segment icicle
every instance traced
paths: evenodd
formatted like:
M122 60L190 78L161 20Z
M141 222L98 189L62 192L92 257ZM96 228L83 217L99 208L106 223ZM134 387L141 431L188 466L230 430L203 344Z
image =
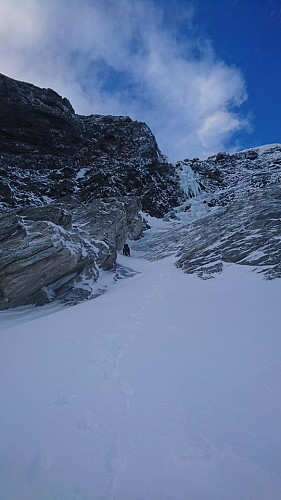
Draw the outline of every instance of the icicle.
M189 165L183 163L182 165L181 163L181 168L179 173L180 177L180 181L181 187L183 190L187 198L191 198L199 195L200 191L200 187L198 181L197 183L196 175Z

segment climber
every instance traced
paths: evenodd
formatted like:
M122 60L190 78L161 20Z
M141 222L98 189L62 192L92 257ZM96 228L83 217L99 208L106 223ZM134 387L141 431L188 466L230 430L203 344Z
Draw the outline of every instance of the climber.
M128 244L126 243L125 242L123 249L123 255L131 257L130 256L130 248Z

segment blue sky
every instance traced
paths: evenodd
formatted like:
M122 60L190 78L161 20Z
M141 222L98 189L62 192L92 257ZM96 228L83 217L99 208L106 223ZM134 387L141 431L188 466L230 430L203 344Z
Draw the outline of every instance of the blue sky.
M155 134L161 150L173 161L187 157L204 156L221 151L232 151L268 143L280 142L280 100L279 93L281 73L280 49L281 45L281 2L275 0L36 0L0 0L0 71L6 75L33 83L42 87L50 87L70 99L77 113L123 114L147 123Z
M195 17L195 21L201 31L203 36L208 35L212 41L214 49L218 55L228 64L234 64L241 69L247 86L248 98L244 105L245 110L252 116L253 132L247 136L241 136L240 141L245 147L269 143L281 142L281 108L280 95L281 73L281 0L216 0L198 2Z

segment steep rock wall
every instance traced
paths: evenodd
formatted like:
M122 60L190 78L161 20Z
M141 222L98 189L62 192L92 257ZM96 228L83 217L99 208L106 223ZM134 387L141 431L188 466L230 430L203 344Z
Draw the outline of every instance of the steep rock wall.
M79 202L105 197L135 196L141 199L143 208L151 214L160 217L173 206L179 204L183 199L178 177L174 168L159 151L155 138L147 125L133 120L128 117L95 115L83 116L75 114L70 102L50 89L41 89L30 84L14 80L0 74L0 202L10 206L20 206L24 204L41 204L70 195L75 196Z

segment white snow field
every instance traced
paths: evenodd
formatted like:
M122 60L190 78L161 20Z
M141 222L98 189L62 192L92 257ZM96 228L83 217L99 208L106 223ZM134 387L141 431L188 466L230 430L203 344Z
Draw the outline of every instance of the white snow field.
M119 262L141 272L133 277L118 281L112 289L94 300L6 328L0 332L1 367L0 372L1 398L0 423L0 500L219 500L279 500L281 496L281 373L280 302L281 280L267 281L246 266L228 265L218 278L203 281L174 267L172 257L153 262L137 257L134 251L131 260L119 255Z

